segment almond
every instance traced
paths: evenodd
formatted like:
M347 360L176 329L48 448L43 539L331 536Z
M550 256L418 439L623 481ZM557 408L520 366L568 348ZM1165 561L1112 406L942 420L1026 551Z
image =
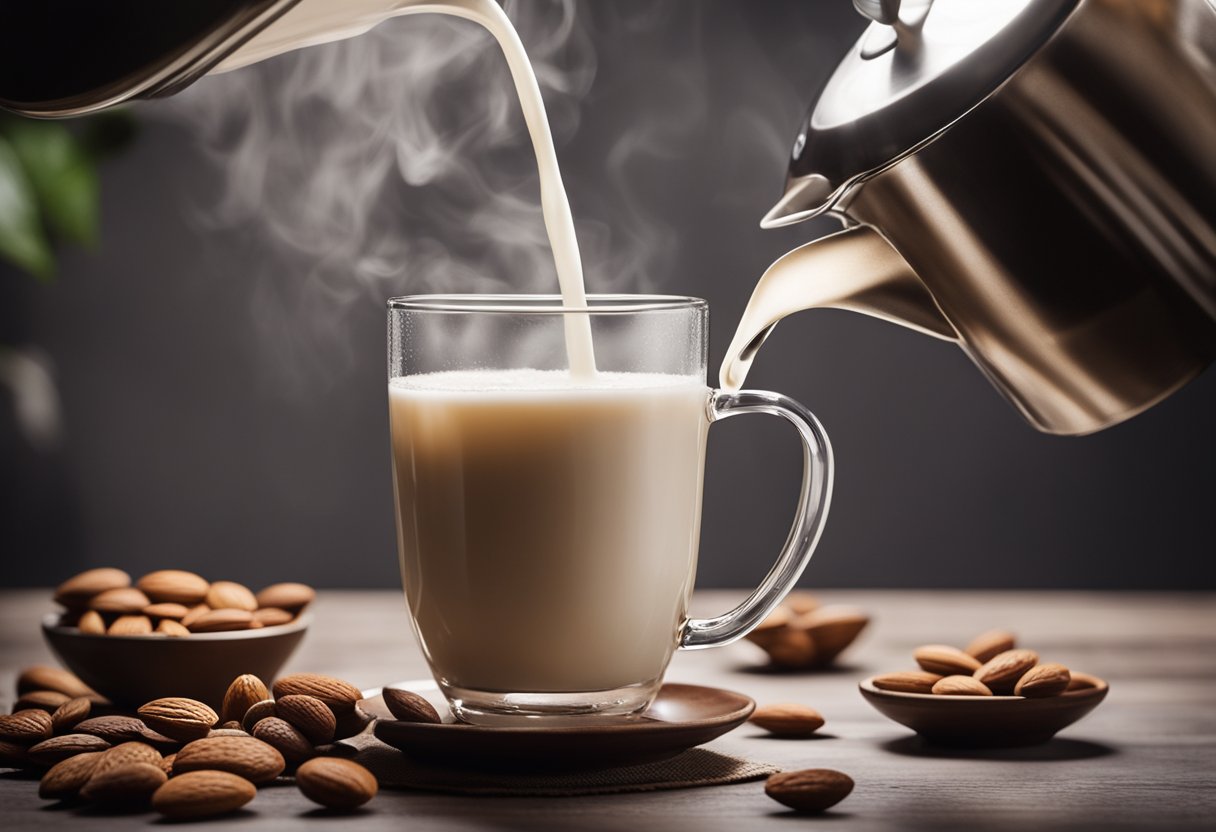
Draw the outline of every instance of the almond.
M80 722L88 718L92 709L92 704L88 697L75 697L67 701L52 713L52 727L53 733L61 734L72 729Z
M140 707L138 713L146 725L172 739L187 742L205 737L211 728L218 723L219 718L215 711L205 704L196 700L182 697L168 697L155 700Z
M1055 696L1067 690L1071 681L1071 675L1069 669L1062 664L1054 663L1038 664L1025 672L1017 682L1014 688L1014 694L1031 698L1041 698Z
M0 715L0 739L6 740L20 744L31 745L51 736L52 728L51 716L46 711L39 709L25 709L9 715Z
M1026 649L1013 649L1001 653L991 659L973 673L974 677L989 687L994 693L1003 694L1011 692L1015 684L1022 675L1038 663L1038 656L1034 651Z
M1100 687L1104 684L1099 678L1089 674L1077 671L1070 671L1070 681L1067 690L1069 691L1091 689Z
M283 756L276 748L257 738L246 736L241 737L225 736L196 740L184 746L176 755L173 766L174 776L187 772L205 770L215 770L231 772L255 784L268 783L284 772L286 763Z
M190 630L180 622L170 619L162 619L158 624L155 632L163 635L167 637L182 637L190 635Z
M169 818L197 818L215 816L235 811L253 799L256 793L255 785L231 772L209 770L190 772L175 776L159 788L152 796L152 808Z
M257 593L256 600L258 607L269 608L279 608L296 614L315 599L315 590L310 586L300 583L287 582L275 584L267 587Z
M76 797L92 775L101 756L102 752L86 752L63 760L52 766L42 777L39 786L39 797L50 800L68 800Z
M905 671L885 674L875 677L872 681L873 685L880 690L910 693L930 694L934 685L941 679L942 675L921 671Z
M993 696L992 691L985 685L970 675L950 675L939 680L933 686L931 692L938 695L967 696Z
M927 672L947 675L971 674L980 667L982 663L970 655L955 647L938 644L933 644L916 647L913 656L918 665Z
M794 617L790 609L784 605L779 605L765 618L748 633L746 638L764 648L771 644L775 637L787 627Z
M844 773L829 769L809 769L799 771L781 772L770 776L765 785L765 793L774 800L796 811L810 813L822 812L838 803L850 794L854 787L854 781Z
M20 675L17 682L17 690L20 695L32 690L48 690L57 691L73 697L95 695L95 692L74 675L68 671L58 668L46 666L36 666L25 669Z
M269 698L258 702L251 706L242 718L242 727L247 731L252 733L254 726L263 719L277 715L277 708L274 700Z
M80 797L87 800L105 804L145 802L167 780L167 776L158 764L135 762L113 767L101 772L95 772L88 780L80 791Z
M42 690L35 690L21 694L13 706L13 711L28 709L38 709L52 713L60 706L70 699L68 695L58 691Z
M270 693L264 682L256 676L251 674L244 674L233 680L225 693L220 713L220 720L224 722L241 720L251 707L258 702L270 698Z
M75 732L89 734L100 737L114 744L143 739L147 726L139 718L115 714L88 718L81 721L74 728Z
M209 583L199 575L188 571L168 569L155 571L140 578L136 585L141 590L155 603L168 602L189 606L201 603L209 591Z
M254 620L264 626L280 626L291 622L295 618L292 613L280 608L270 607L265 608L260 608L254 612Z
M84 608L90 599L104 591L128 587L131 582L130 576L121 570L112 568L94 568L78 574L59 585L54 596L54 601L69 609Z
M182 619L181 624L187 628L191 627L196 620L210 611L210 607L205 604L199 604L192 607Z
M94 775L100 774L109 769L123 766L132 763L144 763L159 765L162 755L149 745L142 742L123 742L103 752L97 763Z
M378 782L371 772L361 765L351 760L333 757L318 757L303 763L296 772L296 783L301 792L312 801L331 809L348 810L361 806L375 796L378 790Z
M280 753L287 764L295 766L313 755L313 746L303 734L283 719L276 717L269 717L259 721L253 728L253 736L276 749Z
M70 757L83 753L104 751L112 747L109 742L97 736L86 734L68 734L49 738L28 748L28 756L30 760L39 764L50 766Z
M249 628L253 622L252 612L233 608L225 608L223 609L213 609L204 613L185 626L192 632L200 633L211 632L221 632L245 629Z
M331 677L309 673L300 673L283 677L275 681L272 688L275 698L296 694L312 696L326 703L336 715L346 712L351 712L362 695L360 690L348 682Z
M230 581L218 581L212 583L205 599L205 603L213 609L236 609L250 612L257 609L259 605L253 593L246 586Z
M822 605L820 601L812 594L803 590L794 590L787 594L783 603L796 616L802 616L819 609Z
M786 738L802 738L809 737L825 724L825 720L817 710L808 706L797 704L778 704L756 708L749 721L764 729L774 736Z
M124 615L140 613L150 602L146 595L138 589L133 587L107 590L93 597L89 602L90 609L103 613L107 613Z
M178 621L185 617L189 610L185 605L173 602L152 603L142 611L144 615L154 618L165 619L170 619Z
M285 720L302 733L313 746L332 742L334 738L337 722L332 710L322 701L312 696L296 694L291 694L277 700L276 705L278 717Z
M159 764L161 768L169 778L173 776L173 766L175 762L177 754L175 753L163 756Z
M388 709L396 719L407 722L420 723L441 723L442 719L434 707L426 699L414 692L402 689L387 687L382 690L382 697Z
M814 642L816 651L815 662L821 664L826 664L834 659L855 641L859 634L869 623L869 616L856 608L835 605L821 607L798 618L792 626L804 629L811 637Z
M0 768L25 768L29 763L27 751L25 745L6 740L0 740Z
M121 615L108 627L107 634L113 636L151 635L153 631L151 620L147 617L142 615Z
M809 633L804 630L787 627L779 631L765 649L774 665L785 668L799 668L809 666L817 657L816 645Z
M972 640L964 650L983 664L1001 653L1014 649L1016 645L1016 638L1013 633L1001 630L992 630L981 634Z
M100 613L95 610L87 610L81 616L78 621L77 626L81 633L95 635L103 635L106 631L106 625L104 620Z
M227 724L239 727L222 727L211 729L206 738L225 737L249 737L252 735L240 728L238 723L233 722Z
M152 746L163 753L168 750L176 751L180 746L182 741L173 739L146 726L141 731L138 739Z

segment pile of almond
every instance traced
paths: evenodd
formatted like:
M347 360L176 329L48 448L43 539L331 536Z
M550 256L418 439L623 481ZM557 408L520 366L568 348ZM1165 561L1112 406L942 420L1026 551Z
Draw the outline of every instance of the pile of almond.
M348 810L364 804L376 794L379 785L371 772L351 759L357 749L337 741L361 733L372 720L360 707L360 689L338 678L306 673L281 677L269 688L254 675L240 676L230 685L219 713L203 702L176 696L147 702L134 713L122 712L66 671L37 666L22 673L18 681L18 699L12 714L0 716L0 766L43 771L38 794L48 800L89 802L110 807L151 808L169 818L195 818L229 813L252 801L258 788L289 772L304 796L331 809Z
M155 571L142 576L133 586L130 575L117 568L94 568L72 577L57 588L54 600L65 609L60 618L60 625L77 627L82 633L101 635L138 635L187 636L191 634L260 628L290 623L315 597L315 590L301 583L279 583L266 587L256 594L243 585L230 581L210 582L195 573L173 569Z
M980 634L964 649L942 644L925 645L915 649L913 656L921 670L890 673L875 677L872 684L879 689L898 692L958 696L1016 696L1028 698L1052 697L1069 690L1095 687L1099 682L1090 675L1072 671L1059 663L1041 663L1037 651L1018 647L1015 635L1000 629Z
M855 608L835 605L822 605L809 593L797 591L790 593L782 603L746 637L766 652L772 665L784 669L810 669L827 666L853 642L869 622L869 616Z

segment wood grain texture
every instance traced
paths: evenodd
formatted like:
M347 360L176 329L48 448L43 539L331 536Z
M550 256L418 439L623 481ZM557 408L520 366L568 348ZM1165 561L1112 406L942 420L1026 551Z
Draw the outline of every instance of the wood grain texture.
M677 655L667 679L730 688L753 696L759 704L796 701L816 707L828 721L817 740L779 740L748 724L711 744L714 749L794 768L829 767L849 773L858 784L852 796L813 823L816 829L871 830L1208 830L1216 807L1216 598L1210 594L1141 594L1042 592L823 591L824 601L859 605L874 614L874 622L831 672L789 675L758 672L759 649L750 643ZM908 732L869 709L856 690L856 681L876 671L912 668L911 650L923 643L964 644L974 635L991 628L1010 628L1045 658L1108 679L1112 691L1103 706L1045 747L972 753L925 748ZM792 815L764 795L761 783L681 791L577 798L477 798L384 791L360 813L340 821L348 830L441 830L502 829L561 830L649 829L703 832L792 829ZM286 672L319 670L367 688L428 675L409 629L400 592L321 592L315 608L316 622ZM1 592L0 597L0 704L10 705L17 670L50 659L36 624L49 605L49 592ZM152 815L71 817L73 811L45 811L32 780L0 774L0 827L9 830L87 827L91 832L143 827ZM241 830L271 830L308 818L315 807L291 787L264 789L238 819ZM722 612L742 594L698 593L694 607L697 615ZM233 820L195 823L191 830L228 828Z

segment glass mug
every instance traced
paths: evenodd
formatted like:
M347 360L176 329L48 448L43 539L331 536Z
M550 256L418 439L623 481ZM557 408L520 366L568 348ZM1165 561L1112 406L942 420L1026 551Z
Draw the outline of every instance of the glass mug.
M652 703L674 650L721 646L742 637L767 616L794 584L813 552L826 518L832 483L832 457L827 437L815 417L799 404L774 392L719 392L706 387L708 305L700 298L593 294L585 308L565 308L557 295L429 295L389 300L389 406L399 554L410 618L433 674L457 719L479 724L558 724L573 717L634 714ZM710 423L742 413L776 414L794 425L802 441L804 465L800 498L790 535L772 570L743 604L714 619L688 619L686 612L697 563L706 435ZM587 379L567 371L565 339L570 322L591 330L597 370Z

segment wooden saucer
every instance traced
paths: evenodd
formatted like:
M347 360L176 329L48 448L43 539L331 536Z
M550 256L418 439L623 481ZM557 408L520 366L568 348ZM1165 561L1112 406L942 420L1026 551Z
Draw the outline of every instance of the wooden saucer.
M558 727L489 727L455 723L433 724L400 722L391 717L378 694L360 704L365 710L379 718L373 729L377 738L419 762L438 763L447 766L505 770L596 770L663 760L715 739L746 721L756 706L751 698L734 692L703 686L670 683L664 684L650 708L635 716L602 722L593 721ZM428 696L417 684L403 683L392 687L407 687Z

